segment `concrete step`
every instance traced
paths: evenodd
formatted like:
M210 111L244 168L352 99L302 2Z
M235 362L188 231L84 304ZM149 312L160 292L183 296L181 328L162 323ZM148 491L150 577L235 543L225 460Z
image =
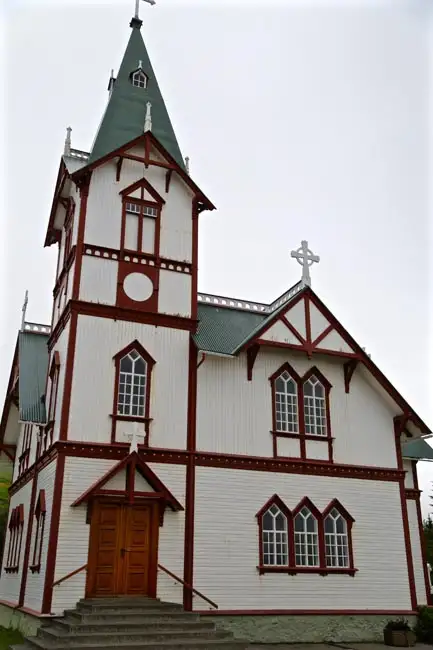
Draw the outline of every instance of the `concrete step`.
M245 642L237 641L230 638L212 638L177 637L173 638L156 640L148 640L137 642L130 641L127 643L121 643L116 645L123 650L185 650L193 648L195 650L245 650L248 646ZM14 650L55 650L59 647L59 650L77 648L80 650L94 650L97 648L105 648L105 646L89 644L85 645L64 646L41 643L41 639L35 637L27 639L23 646L15 646Z
M161 602L160 600L140 597L135 599L113 599L83 600L78 602L76 607L77 611L95 612L104 612L111 613L116 611L120 612L127 611L144 611L148 609L158 609L166 611L183 611L182 605L175 603Z
M39 628L37 637L28 638L30 643L35 643L38 647L53 648L66 648L87 646L102 647L123 645L131 643L135 645L143 642L171 640L198 639L225 639L231 637L230 633L209 628L201 629L191 625L188 629L168 629L126 630L119 632L107 632L76 634L65 634L54 628Z
M192 627L205 630L211 629L215 629L215 623L208 621L203 621L196 616L179 618L166 617L160 618L136 616L133 621L126 622L121 618L118 622L95 621L90 624L80 622L74 619L70 620L65 618L50 620L50 626L58 629L63 633L72 635L79 634L100 633L102 630L107 633L118 632L141 630L166 629L188 629Z
M174 620L199 620L199 615L191 612L186 612L182 610L176 610L168 612L158 609L148 609L143 611L135 611L131 614L129 611L121 612L117 610L113 613L89 612L85 612L74 610L65 610L65 620L68 622L84 624L119 624L128 625L135 622L144 622Z

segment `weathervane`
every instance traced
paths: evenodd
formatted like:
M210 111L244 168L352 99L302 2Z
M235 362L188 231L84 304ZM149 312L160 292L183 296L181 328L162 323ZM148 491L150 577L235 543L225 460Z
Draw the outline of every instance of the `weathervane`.
M309 268L313 263L320 261L320 257L313 254L311 250L308 247L308 242L304 239L301 243L301 247L294 251L291 251L291 257L296 259L303 267L302 274L302 282L304 286L311 286L311 279L310 275Z
M135 0L135 18L139 19L139 6L140 0ZM144 0L142 1L146 2L151 5L155 5L156 4L155 0Z

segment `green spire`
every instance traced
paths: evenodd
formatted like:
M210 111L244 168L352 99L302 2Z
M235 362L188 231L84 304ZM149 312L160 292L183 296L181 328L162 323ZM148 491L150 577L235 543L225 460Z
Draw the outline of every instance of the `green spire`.
M132 32L116 80L110 80L111 95L94 142L89 161L91 163L99 159L144 133L144 128L147 102L151 102L152 133L184 170L185 166L167 110L140 31L142 21L135 17L131 22ZM147 77L145 88L134 86L132 82L132 74L140 69Z

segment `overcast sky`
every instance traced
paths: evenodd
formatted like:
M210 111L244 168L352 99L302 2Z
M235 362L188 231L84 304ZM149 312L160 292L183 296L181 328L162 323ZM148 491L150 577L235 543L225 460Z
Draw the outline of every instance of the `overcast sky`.
M429 425L433 426L430 367L433 350L429 338L431 217L429 156L433 137L429 91L432 84L432 19L429 0L285 1L280 2L159 0L155 8L141 2L142 30L182 151L191 158L191 176L216 205L218 211L201 215L199 290L259 301L271 301L300 278L300 268L289 255L305 238L322 261L312 269L313 288ZM1 244L0 395L5 393L25 288L29 288L28 320L50 322L56 248L42 248L67 125L72 126L72 147L89 150L107 99L107 86L111 67L117 70L127 42L134 0L118 0L109 4L3 0L2 29L4 97L0 239ZM420 466L422 489L432 492L433 465ZM429 501L424 493L424 511Z

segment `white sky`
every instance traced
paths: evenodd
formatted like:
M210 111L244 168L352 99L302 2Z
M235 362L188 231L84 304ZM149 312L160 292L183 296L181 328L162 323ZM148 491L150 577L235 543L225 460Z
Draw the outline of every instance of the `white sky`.
M431 174L429 163L433 132L429 94L432 83L432 19L429 0L290 1L201 1L159 0L156 8L141 3L142 30L183 154L190 156L192 177L219 209L200 218L200 290L259 301L271 301L300 278L300 267L289 256L305 237L322 261L312 269L313 288L423 418L433 426L433 408L431 402L429 315L430 310ZM107 99L107 85L111 67L117 70L127 42L134 0L86 3L3 0L0 60L4 66L3 143L1 161L0 288L0 396L5 393L25 288L30 289L28 320L50 322L56 248L42 248L66 127L73 126L72 145L88 151ZM432 493L433 465L420 466L421 488ZM427 510L429 494L423 494L423 508Z

